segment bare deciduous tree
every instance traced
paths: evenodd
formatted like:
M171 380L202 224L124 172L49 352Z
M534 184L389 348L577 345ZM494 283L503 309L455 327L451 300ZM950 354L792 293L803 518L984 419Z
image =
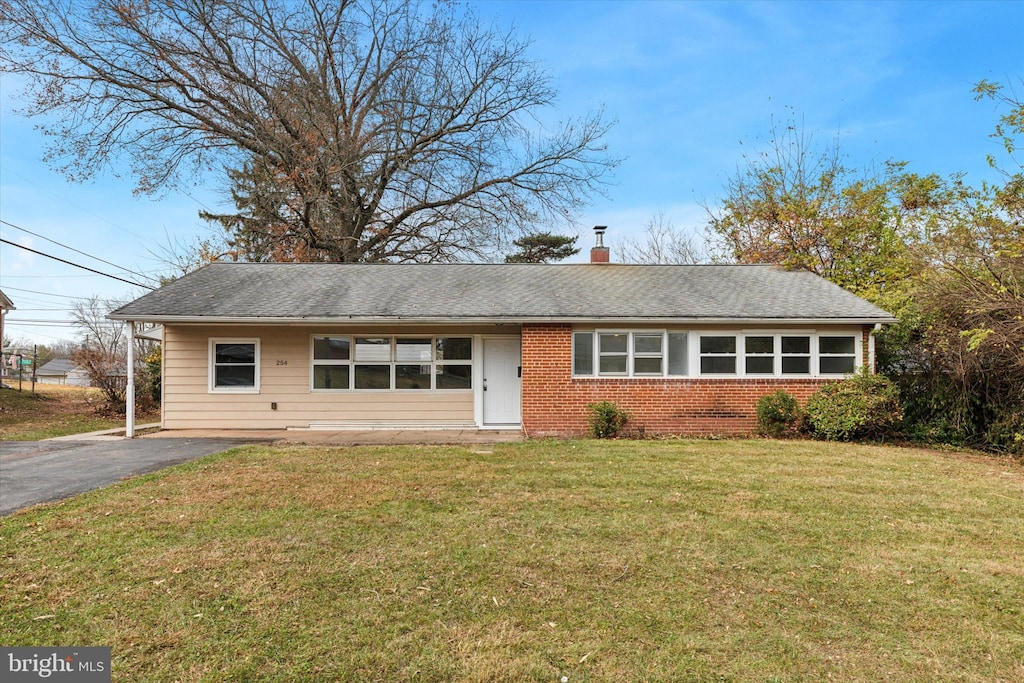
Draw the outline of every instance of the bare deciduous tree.
M695 264L703 261L701 249L696 245L692 236L675 227L671 221L662 213L657 213L645 223L643 236L636 239L624 238L617 246L618 258L625 263L650 264Z
M47 158L73 178L89 177L124 156L130 160L141 192L157 192L198 169L226 169L239 213L220 217L248 259L445 261L485 253L497 242L546 220L570 221L615 164L601 140L608 127L599 112L546 129L540 121L557 96L548 79L527 54L526 42L480 23L466 9L447 2L429 4L416 0L167 0L157 3L140 0L22 0L0 4L0 62L4 71L28 76L30 103L23 113L42 117L40 126L55 140Z
M101 389L105 404L102 408L106 412L124 414L126 402L127 376L127 343L134 343L135 373L138 397L144 399L149 395L141 390L147 381L144 371L146 357L154 346L154 342L137 338L129 341L126 325L108 320L105 315L128 301L105 300L95 296L75 302L72 313L73 320L82 330L82 343L71 359L85 369L93 386ZM139 403L139 407L145 408L145 400Z
M111 359L117 359L127 357L127 335L125 326L121 323L108 320L106 316L109 312L127 303L127 301L105 300L97 296L79 299L74 302L71 315L75 325L81 329L82 339L82 346L97 350L104 356Z

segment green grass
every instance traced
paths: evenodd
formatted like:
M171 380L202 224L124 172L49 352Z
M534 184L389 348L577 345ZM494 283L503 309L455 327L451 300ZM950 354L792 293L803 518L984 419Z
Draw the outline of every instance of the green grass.
M59 385L36 384L36 391L32 393L30 383L25 382L20 392L15 389L0 389L0 441L33 441L56 437L124 427L125 421L123 417L109 417L98 414L97 409L101 403L101 395L99 389ZM137 421L160 419L157 413L137 416Z
M800 442L748 441L611 442L555 441L500 445L481 453L457 448L290 448L248 447L0 520L0 630L7 645L107 645L113 648L115 680L559 681L749 680L754 681L1007 681L1024 679L1024 470L1013 461L932 451Z

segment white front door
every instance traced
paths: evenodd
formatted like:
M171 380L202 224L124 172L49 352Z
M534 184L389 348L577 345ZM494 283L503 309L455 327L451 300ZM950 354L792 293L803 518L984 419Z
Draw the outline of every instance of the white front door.
M519 425L521 421L521 340L517 338L483 338L483 425L488 426L506 426Z

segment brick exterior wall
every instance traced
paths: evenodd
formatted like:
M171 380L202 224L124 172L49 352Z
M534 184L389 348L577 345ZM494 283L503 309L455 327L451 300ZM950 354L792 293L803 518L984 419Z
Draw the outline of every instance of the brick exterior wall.
M730 435L754 432L757 428L756 403L761 396L783 389L792 394L803 404L821 385L834 380L775 378L770 379L706 378L572 378L572 326L568 324L541 323L522 325L522 425L524 433L529 437L582 435L587 432L588 405L601 401L613 401L633 414L631 427L647 434ZM863 356L867 363L869 327L863 330Z

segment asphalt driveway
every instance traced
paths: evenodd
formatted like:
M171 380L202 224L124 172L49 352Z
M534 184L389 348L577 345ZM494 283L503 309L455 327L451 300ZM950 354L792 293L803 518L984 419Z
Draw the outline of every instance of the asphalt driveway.
M158 470L169 466L227 450L235 446L253 442L245 439L200 438L178 439L118 439L73 441L57 440L29 442L0 442L0 517L31 505L58 500L111 484L125 478Z

